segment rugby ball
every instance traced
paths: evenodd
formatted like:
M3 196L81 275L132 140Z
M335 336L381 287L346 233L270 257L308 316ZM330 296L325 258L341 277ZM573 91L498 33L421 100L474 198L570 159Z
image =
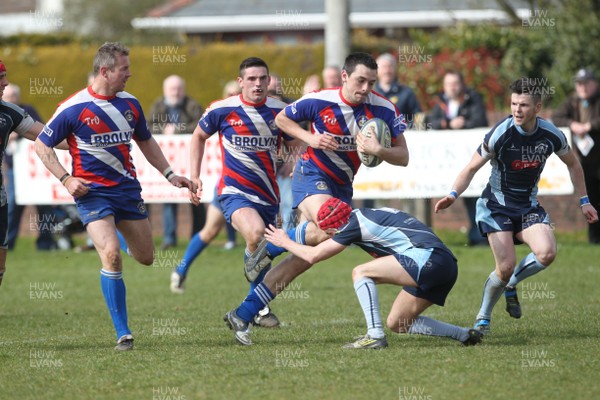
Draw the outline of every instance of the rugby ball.
M359 134L369 137L374 135L382 146L389 149L391 145L391 134L388 125L382 119L376 118L372 118L365 123L361 128ZM370 167L374 167L380 164L383 160L376 156L364 153L358 151L359 158L363 165Z

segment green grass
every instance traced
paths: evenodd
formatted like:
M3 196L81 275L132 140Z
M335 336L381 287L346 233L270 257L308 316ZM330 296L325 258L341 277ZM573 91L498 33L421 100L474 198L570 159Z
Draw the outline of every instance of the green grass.
M114 333L99 286L99 263L96 253L36 252L31 239L20 240L17 249L9 254L8 270L0 291L0 399L351 399L557 399L600 398L599 362L600 300L597 287L600 280L600 248L584 244L584 234L559 235L559 256L550 269L528 280L528 298L520 291L524 314L520 321L508 318L502 298L494 313L492 333L481 346L465 348L450 339L388 334L389 348L382 351L345 351L340 346L365 331L363 317L353 290L350 273L354 265L368 260L367 254L353 248L301 275L272 305L285 326L275 330L254 329L252 348L237 345L222 320L224 313L238 305L248 290L242 274L242 248L227 252L218 245L209 247L191 268L185 295L175 296L168 291L169 272L185 247L159 254L155 267L142 267L126 256L125 267L130 325L135 336L135 350L124 354L113 351ZM434 306L425 314L450 323L466 326L471 324L479 306L482 286L493 265L490 249L462 247L463 235L446 232L441 233L459 260L459 278L444 308ZM399 288L391 286L380 286L380 301L384 319ZM519 256L526 254L526 247L519 247Z

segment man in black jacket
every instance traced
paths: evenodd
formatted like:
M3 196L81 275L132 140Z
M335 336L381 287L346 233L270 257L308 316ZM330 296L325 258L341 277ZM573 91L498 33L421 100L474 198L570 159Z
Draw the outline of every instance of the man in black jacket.
M166 135L192 133L203 112L202 107L186 94L185 81L180 76L173 75L166 77L163 83L163 96L156 99L152 106L148 121L149 127L153 135L160 134ZM178 205L174 203L164 203L163 208L163 241L160 249L165 249L175 246L177 241L177 213ZM205 212L204 205L192 207L193 226L191 234L192 236L201 229L205 221Z
M557 126L570 128L575 148L583 168L588 195L590 202L596 209L600 209L600 87L593 71L589 69L580 69L574 77L575 85L575 93L570 97L556 110L552 116L553 123ZM600 244L600 224L589 224L588 233L589 243Z
M430 129L470 129L480 127L486 127L488 124L485 107L482 96L475 91L465 86L464 79L461 73L456 71L449 71L444 75L443 82L443 93L440 94L436 105L426 117L426 126ZM469 245L479 245L487 243L486 239L480 234L475 221L476 207L477 198L469 197L463 197L470 222L470 227L468 235L468 241Z

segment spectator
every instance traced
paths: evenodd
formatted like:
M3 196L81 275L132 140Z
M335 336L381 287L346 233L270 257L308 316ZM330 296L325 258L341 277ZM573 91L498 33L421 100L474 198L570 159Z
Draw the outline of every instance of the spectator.
M449 71L444 75L443 82L443 91L437 99L435 107L429 112L425 120L427 125L434 129L468 129L488 126L485 106L482 96L471 88L466 87L462 73L455 71ZM468 234L468 243L470 246L481 245L487 245L487 240L480 233L475 220L477 197L464 197L463 199L468 215L470 226Z
M17 142L22 138L18 133L12 132L9 137L9 141L5 151L5 155L4 159L6 167L6 184L8 207L8 250L14 249L16 242L23 213L25 206L16 204L15 185L13 166L13 153L16 149ZM36 223L39 229L36 247L39 250L51 250L56 249L57 245L54 239L50 228L54 220L54 214L51 206L41 206L37 206L39 224ZM20 88L16 85L12 84L8 84L4 90L2 100L18 105L20 107L35 120L43 123L41 118L33 106L26 104L22 104L20 98Z
M580 69L574 77L575 85L575 93L560 106L554 113L552 117L553 121L557 126L570 128L577 155L579 156L584 172L585 181L590 202L596 210L600 209L600 88L596 75L589 69ZM588 229L588 237L589 243L600 244L600 224L589 224Z
M170 75L163 82L163 96L155 100L151 110L151 118L150 129L153 134L162 134L167 135L191 133L202 114L202 107L195 101L186 95L185 82L182 78L176 75ZM178 205L174 203L165 203L163 207L163 241L160 249L166 249L175 246L177 242L177 213ZM203 204L192 208L193 223L192 234L199 231L205 219L205 210Z
M335 66L328 66L323 69L322 73L323 83L323 88L327 89L328 88L333 88L342 86L341 72L339 68Z
M398 65L395 57L388 53L379 56L376 61L378 66L377 75L377 82L373 90L381 94L387 98L398 107L399 111L403 114L406 120L408 127L412 128L415 118L415 114L419 113L422 111L416 95L413 90L406 86L399 83L397 77Z

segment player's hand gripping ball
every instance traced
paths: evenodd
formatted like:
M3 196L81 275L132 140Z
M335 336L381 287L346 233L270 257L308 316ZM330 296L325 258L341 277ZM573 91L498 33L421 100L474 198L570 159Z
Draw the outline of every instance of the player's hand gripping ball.
M372 118L363 125L359 133L367 137L375 136L382 147L390 148L391 144L391 134L388 125L381 118ZM376 156L364 153L358 151L358 153L361 163L368 167L374 167L380 164L383 160Z
M336 229L348 222L348 220L352 211L352 207L348 204L336 198L331 197L320 207L317 216L317 222L320 229L326 231L330 229Z

